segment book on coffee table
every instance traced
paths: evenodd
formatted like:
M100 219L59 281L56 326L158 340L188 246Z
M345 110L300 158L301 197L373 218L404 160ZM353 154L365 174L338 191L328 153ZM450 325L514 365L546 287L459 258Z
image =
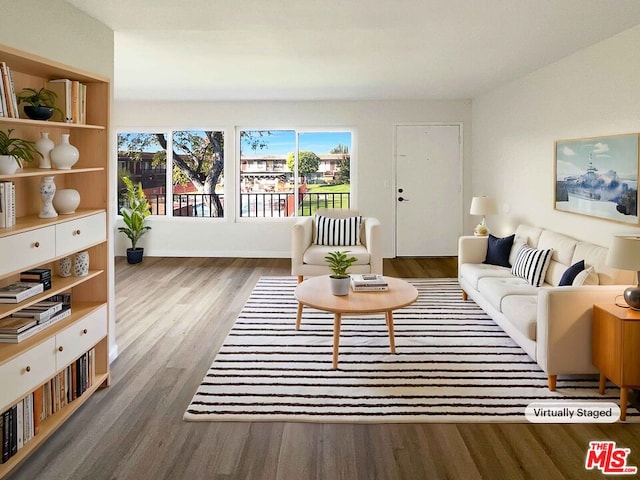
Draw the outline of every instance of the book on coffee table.
M351 277L351 287L353 291L384 291L388 290L388 283L382 275L372 274L353 274Z

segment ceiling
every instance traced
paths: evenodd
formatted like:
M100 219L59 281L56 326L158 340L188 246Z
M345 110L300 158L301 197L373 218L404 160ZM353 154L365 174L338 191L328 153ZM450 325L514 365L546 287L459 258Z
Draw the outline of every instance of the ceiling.
M469 99L634 26L640 24L640 0L188 0L66 0L71 4L113 29L115 33L115 59L114 86L116 99L181 100L326 100L413 99Z

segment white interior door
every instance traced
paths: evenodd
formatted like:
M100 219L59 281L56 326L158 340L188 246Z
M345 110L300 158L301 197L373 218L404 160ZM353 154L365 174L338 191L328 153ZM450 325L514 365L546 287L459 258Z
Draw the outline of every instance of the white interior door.
M462 232L463 219L462 212L462 180L461 137L459 125L422 125L402 126L398 125L396 131L396 256L457 256L457 241Z

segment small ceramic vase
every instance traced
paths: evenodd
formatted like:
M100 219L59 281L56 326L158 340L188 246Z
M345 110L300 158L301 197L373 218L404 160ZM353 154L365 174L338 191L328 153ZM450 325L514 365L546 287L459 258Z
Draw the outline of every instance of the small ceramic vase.
M57 169L66 170L70 169L79 159L79 152L77 148L69 143L70 134L61 134L61 143L56 146L51 150L50 155L51 160Z
M83 251L75 254L74 265L74 276L84 276L88 275L89 271L89 255L88 251Z
M59 276L62 277L67 277L71 276L72 264L72 260L70 256L68 256L60 259L58 263L59 271Z
M74 189L61 189L57 190L53 199L53 205L56 210L59 214L73 214L79 205L80 201L80 195L78 191Z
M39 168L44 168L49 169L53 166L51 165L50 152L55 146L54 142L49 138L49 132L41 132L41 137L35 143L35 148L42 156L41 160L40 158Z
M56 218L58 215L53 205L52 201L56 192L56 186L54 180L54 176L43 176L40 185L40 192L43 204L42 208L39 214L39 218Z

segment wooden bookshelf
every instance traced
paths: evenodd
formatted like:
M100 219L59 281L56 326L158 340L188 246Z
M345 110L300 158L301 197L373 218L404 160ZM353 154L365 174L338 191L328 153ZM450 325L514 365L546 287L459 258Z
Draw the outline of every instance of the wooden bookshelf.
M84 83L87 87L87 107L86 124L31 120L26 118L19 105L20 118L0 117L0 130L14 129L11 136L36 141L46 131L57 146L63 134L70 134L70 143L78 148L81 157L71 170L39 169L37 160L12 175L0 175L0 181L13 181L16 192L16 225L0 229L0 287L19 280L20 272L30 268L50 268L52 272L52 288L18 304L0 304L0 321L20 309L59 293L72 293L71 315L19 343L0 343L0 413L6 411L49 381L87 352L92 351L95 365L91 386L80 396L41 422L39 432L0 467L0 479L5 477L31 455L36 453L39 446L67 420L98 389L109 384L108 306L110 285L107 279L111 264L109 256L109 177L108 138L110 94L109 80L47 59L0 45L0 60L11 68L16 94L26 87L40 89L50 79L66 78ZM80 192L81 202L75 213L42 220L37 216L41 208L39 186L42 176L55 177L56 189L73 188ZM90 254L90 273L85 276L58 277L57 260L85 250Z

